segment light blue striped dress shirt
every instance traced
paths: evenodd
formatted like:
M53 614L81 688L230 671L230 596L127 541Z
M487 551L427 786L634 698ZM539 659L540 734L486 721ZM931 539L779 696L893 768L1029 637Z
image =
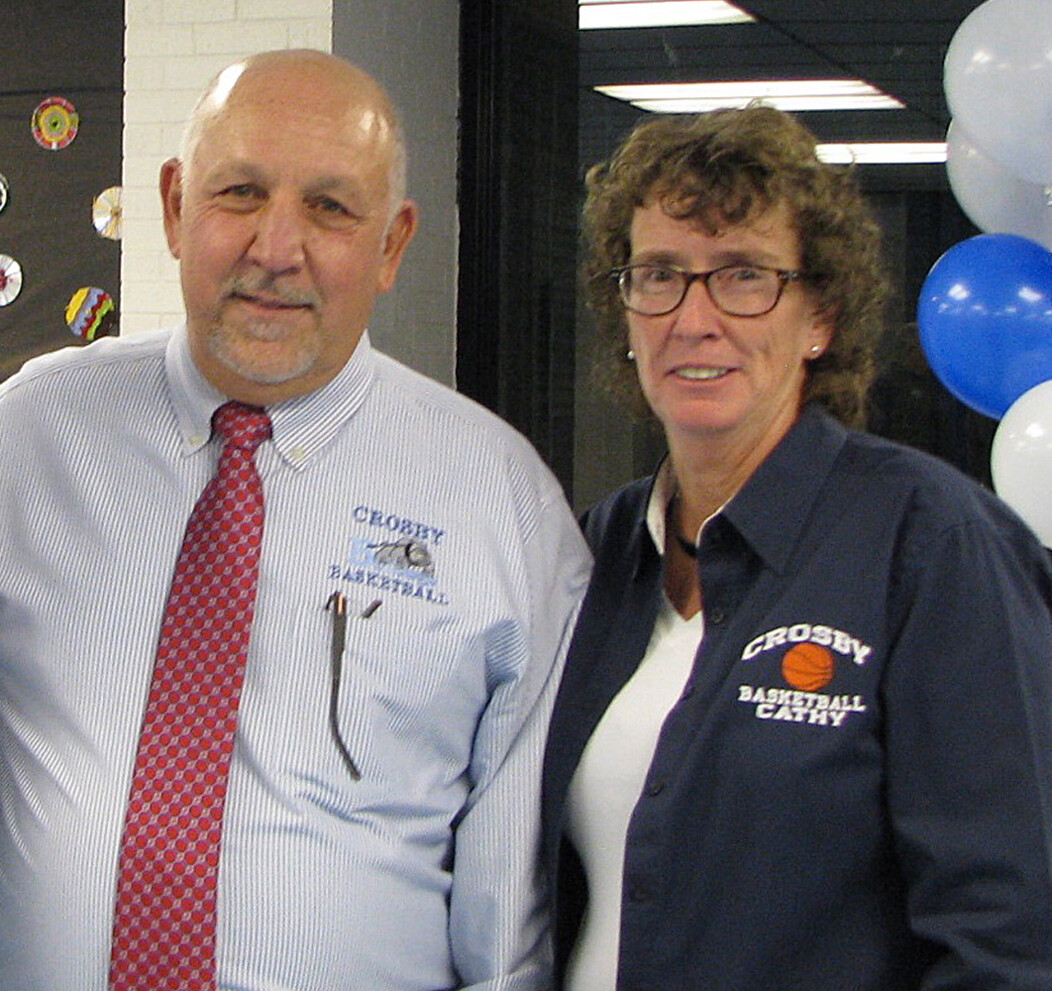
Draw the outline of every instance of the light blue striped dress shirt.
M546 917L536 872L537 812L542 741L567 638L587 576L589 557L555 480L522 438L488 412L372 350L366 336L341 374L321 391L271 408L273 438L256 453L267 506L259 591L225 818L219 889L218 964L220 986L231 991L431 991L444 988L537 989L547 985ZM105 991L118 849L130 776L167 591L186 519L215 466L218 444L209 437L210 413L224 400L196 373L182 329L74 348L36 360L0 387L0 991ZM341 736L363 777L351 780L328 723L333 625L325 601L339 588L350 603L338 717Z

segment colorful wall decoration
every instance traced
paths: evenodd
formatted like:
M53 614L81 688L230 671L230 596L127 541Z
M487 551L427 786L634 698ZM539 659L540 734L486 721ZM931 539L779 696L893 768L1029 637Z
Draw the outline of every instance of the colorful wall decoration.
M4 0L4 30L0 37L0 358L0 380L9 376L32 356L61 347L82 345L101 334L116 332L120 286L120 195L123 112L123 53L124 5L110 0L62 0L44 5L32 0ZM109 307L82 318L76 327L67 322L67 309L80 289L95 289L109 300Z

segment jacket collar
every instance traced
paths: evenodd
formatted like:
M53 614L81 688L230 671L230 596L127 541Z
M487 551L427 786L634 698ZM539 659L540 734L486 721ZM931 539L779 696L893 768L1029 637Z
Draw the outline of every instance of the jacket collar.
M816 404L806 406L785 436L730 501L716 515L735 528L767 565L779 573L784 573L804 525L847 436L847 430ZM635 557L637 577L650 553L664 554L666 510L675 488L669 461L665 458L650 480L648 494L635 538L641 545Z

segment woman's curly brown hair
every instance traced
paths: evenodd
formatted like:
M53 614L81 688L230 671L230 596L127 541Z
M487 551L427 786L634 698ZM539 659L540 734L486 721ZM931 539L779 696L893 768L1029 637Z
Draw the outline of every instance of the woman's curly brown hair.
M655 196L671 216L693 219L710 231L747 222L774 205L786 203L800 239L802 269L823 311L833 315L831 343L821 357L809 363L803 401L817 400L842 421L855 427L864 423L866 394L873 377L873 345L879 331L888 287L881 261L880 231L850 169L823 163L816 157L816 137L791 116L764 104L691 116L658 117L639 124L609 161L592 167L587 174L587 197L583 212L585 297L596 318L600 344L599 373L605 384L639 411L646 408L633 367L625 358L627 345L626 315L611 271L629 262L631 222L636 209Z

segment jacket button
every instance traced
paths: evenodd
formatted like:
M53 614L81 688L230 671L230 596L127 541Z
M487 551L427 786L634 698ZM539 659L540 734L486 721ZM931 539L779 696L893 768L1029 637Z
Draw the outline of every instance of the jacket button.
M657 796L664 790L665 786L664 782L659 780L655 780L648 783L646 787L646 794L651 797Z
M707 617L708 621L714 625L718 625L724 622L726 616L724 610L717 608L713 608Z
M644 902L650 899L651 893L648 886L645 882L635 881L630 884L627 893L629 901L635 903L639 903Z

